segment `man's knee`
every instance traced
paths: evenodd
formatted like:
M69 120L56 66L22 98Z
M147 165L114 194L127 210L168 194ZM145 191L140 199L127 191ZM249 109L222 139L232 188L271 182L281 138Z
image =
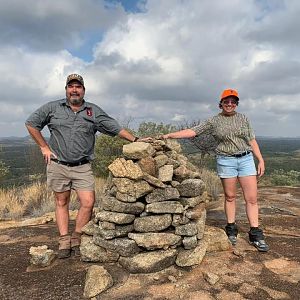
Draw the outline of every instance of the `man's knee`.
M66 199L62 198L60 199L56 199L56 206L60 207L64 207L68 205L69 203L69 199Z
M86 209L91 209L89 210L93 209L95 201L95 200L92 196L91 198L85 199L80 201L80 207Z

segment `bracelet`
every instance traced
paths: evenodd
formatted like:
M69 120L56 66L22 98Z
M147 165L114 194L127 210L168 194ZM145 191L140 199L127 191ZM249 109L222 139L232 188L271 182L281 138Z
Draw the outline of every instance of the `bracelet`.
M134 142L138 141L139 137L135 137L133 141Z

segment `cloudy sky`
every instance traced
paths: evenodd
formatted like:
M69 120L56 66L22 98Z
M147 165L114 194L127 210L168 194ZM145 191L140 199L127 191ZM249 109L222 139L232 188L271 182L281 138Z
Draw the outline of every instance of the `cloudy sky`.
M96 0L0 0L0 60L1 82L0 137L28 135L23 125L25 120L31 112L46 102L64 97L65 78L70 73L77 72L83 75L86 83L86 100L96 103L122 123L131 120L131 126L146 121L180 124L205 119L219 112L218 99L222 90L227 87L238 89L240 96L239 111L245 113L250 119L257 135L262 136L300 136L300 33L300 1L296 0L134 0L112 1Z

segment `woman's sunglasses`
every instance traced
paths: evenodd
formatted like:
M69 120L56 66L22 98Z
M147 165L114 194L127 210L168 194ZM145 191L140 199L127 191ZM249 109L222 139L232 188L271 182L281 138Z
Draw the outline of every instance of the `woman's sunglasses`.
M227 105L231 103L232 104L237 105L237 101L233 99L227 99L229 100L224 100L220 103L223 104Z

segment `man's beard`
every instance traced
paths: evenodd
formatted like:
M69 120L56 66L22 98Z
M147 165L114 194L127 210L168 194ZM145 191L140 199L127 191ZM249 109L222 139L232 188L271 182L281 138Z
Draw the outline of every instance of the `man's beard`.
M68 99L71 105L78 105L82 104L83 100L83 98L75 98L71 99L71 97Z

